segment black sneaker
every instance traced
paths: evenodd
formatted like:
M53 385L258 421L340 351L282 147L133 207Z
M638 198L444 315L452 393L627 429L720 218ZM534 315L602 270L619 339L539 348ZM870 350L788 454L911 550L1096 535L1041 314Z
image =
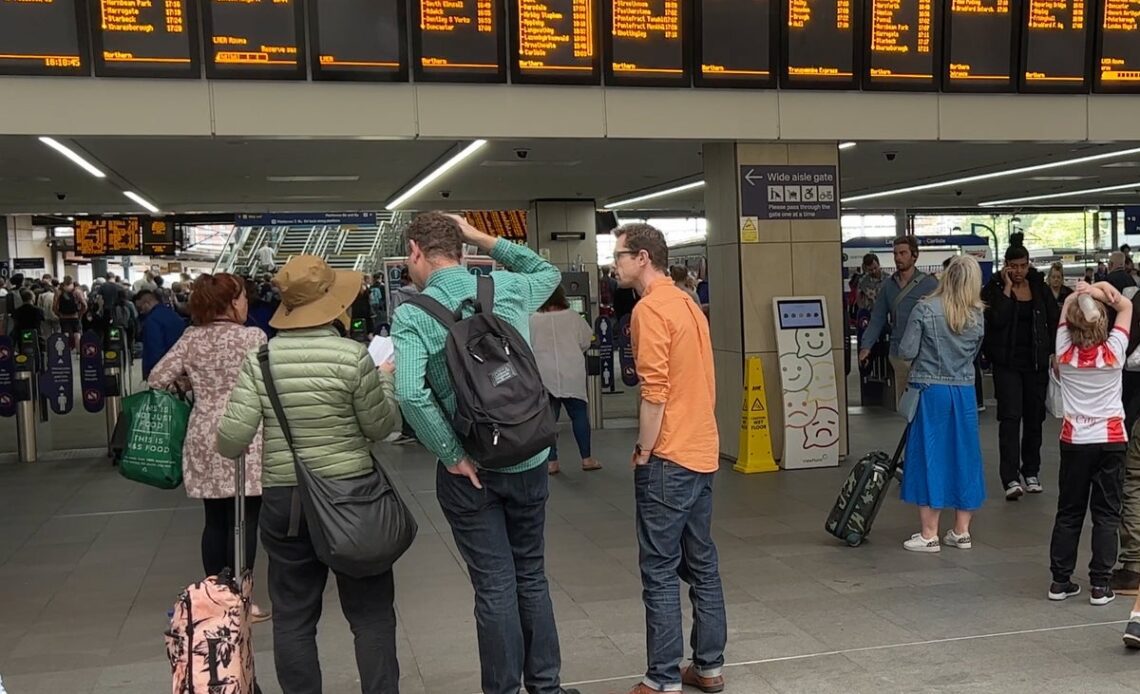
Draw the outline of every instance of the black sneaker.
M1081 590L1080 586L1070 581L1066 583L1053 582L1050 586L1048 596L1049 600L1056 601L1060 601L1080 594Z
M1104 606L1114 601L1115 595L1110 586L1094 586L1090 587L1090 596L1089 600L1091 605L1098 606Z
M1127 624L1123 638L1124 645L1130 649L1140 649L1140 621L1133 619Z

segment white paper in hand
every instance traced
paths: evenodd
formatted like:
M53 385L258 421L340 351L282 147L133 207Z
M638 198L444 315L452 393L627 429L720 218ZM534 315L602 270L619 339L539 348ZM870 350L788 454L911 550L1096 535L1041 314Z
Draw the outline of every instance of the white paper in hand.
M368 350L370 355L377 367L389 360L395 355L394 343L390 337L380 336L375 336L369 345Z

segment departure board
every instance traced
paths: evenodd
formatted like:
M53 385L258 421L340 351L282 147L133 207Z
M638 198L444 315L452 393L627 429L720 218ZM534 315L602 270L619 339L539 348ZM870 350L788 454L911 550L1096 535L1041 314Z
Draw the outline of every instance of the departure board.
M1020 90L1025 92L1074 93L1085 93L1089 88L1095 18L1092 9L1096 0L1024 0L1025 4L1021 33Z
M308 0L310 52L314 79L393 81L407 81L406 18L405 4L401 2L366 0Z
M1014 66L1017 55L1018 0L947 0L948 13L945 24L945 63L943 88L948 91L1011 91L1016 85Z
M0 74L35 75L86 75L90 72L87 60L86 23L79 0L0 0Z
M197 10L192 0L90 0L94 70L96 75L111 77L171 77L196 78L200 76L198 52Z
M134 216L107 218L77 218L74 225L74 234L76 253L87 258L111 255L141 255L141 238L142 218Z
M690 81L688 28L686 22L688 0L602 0L606 9L604 33L606 48L605 79L607 84L637 86L689 86Z
M1140 0L1102 0L1099 21L1098 44L1096 54L1095 75L1097 91L1126 92L1140 92Z
M413 64L415 80L422 81L506 82L506 56L503 32L503 0L412 0L413 16Z
M205 27L206 73L209 78L271 79L303 79L306 75L304 52L301 0L202 0L205 4L203 15Z
M510 63L512 81L521 83L596 84L600 83L600 39L598 5L601 0L510 0L510 13L512 44Z
M143 255L152 256L165 256L174 255L177 247L174 225L165 218L147 218L142 220L141 233L141 251Z
M779 0L697 0L694 29L696 61L695 82L701 86L770 87L775 85L775 67L778 59L778 36L774 31L779 21Z
M859 0L785 0L784 15L781 23L784 36L781 84L787 87L850 89L858 86L860 56L858 34L860 5Z
M863 85L870 89L911 90L937 90L941 80L940 37L941 15L940 0L868 0L868 16L865 23L866 28Z

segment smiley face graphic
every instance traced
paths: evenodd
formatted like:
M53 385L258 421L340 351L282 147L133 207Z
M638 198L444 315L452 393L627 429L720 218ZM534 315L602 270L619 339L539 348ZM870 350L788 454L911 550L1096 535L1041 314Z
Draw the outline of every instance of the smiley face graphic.
M784 353L780 358L781 381L785 392L794 393L807 390L813 380L813 371L810 363L806 360L793 353Z
M812 370L812 377L809 391L824 399L835 399L836 371L834 363L830 355L829 356L812 358L807 360Z
M803 429L809 425L815 418L817 407L817 402L801 393L791 393L784 400L784 419L786 428Z
M839 416L836 409L829 407L820 407L813 418L805 428L805 448L828 448L838 442L839 432Z
M827 355L829 351L826 330L822 329L801 329L796 331L796 340L798 349L797 354L802 357L819 357Z

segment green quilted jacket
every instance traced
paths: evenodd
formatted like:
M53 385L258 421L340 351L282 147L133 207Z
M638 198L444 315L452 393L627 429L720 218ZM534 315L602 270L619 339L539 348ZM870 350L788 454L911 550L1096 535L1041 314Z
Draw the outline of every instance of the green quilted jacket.
M364 345L338 336L332 327L282 331L269 342L270 366L300 460L324 478L339 479L360 475L371 469L370 450L373 442L379 441L402 426L391 377L378 371ZM264 487L294 486L296 481L292 456L269 400L255 350L247 354L218 429L217 450L228 459L240 456L264 421L264 449L262 483Z

